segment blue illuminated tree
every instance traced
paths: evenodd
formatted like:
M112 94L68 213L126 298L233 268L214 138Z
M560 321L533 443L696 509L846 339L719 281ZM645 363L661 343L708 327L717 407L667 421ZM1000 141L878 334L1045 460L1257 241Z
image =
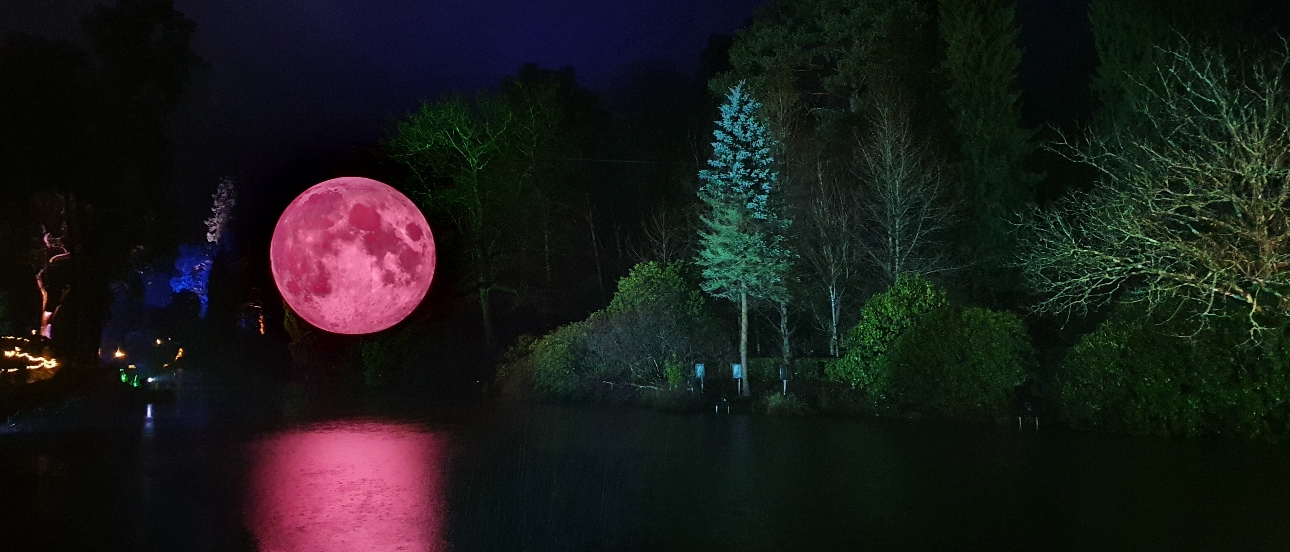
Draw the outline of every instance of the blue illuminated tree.
M698 174L703 183L698 195L707 207L700 236L700 245L697 262L702 269L702 288L711 295L737 302L740 306L740 358L742 366L747 367L748 301L750 297L780 302L788 298L785 283L791 256L784 236L791 222L784 216L775 192L778 178L772 153L774 144L765 124L758 115L760 104L747 92L744 82L730 88L714 133L713 152L707 168ZM743 385L740 394L749 395L748 385Z

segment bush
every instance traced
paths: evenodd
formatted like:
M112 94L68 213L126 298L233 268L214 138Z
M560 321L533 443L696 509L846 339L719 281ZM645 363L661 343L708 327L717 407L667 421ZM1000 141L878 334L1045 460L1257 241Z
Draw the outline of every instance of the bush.
M1287 434L1290 405L1289 342L1283 330L1265 332L1258 343L1251 342L1247 327L1233 317L1216 317L1209 327L1197 333L1196 322L1181 314L1169 317L1147 315L1139 306L1120 306L1109 320L1083 338L1069 351L1058 372L1059 402L1062 418L1072 427L1134 434L1171 435L1233 434L1268 440L1279 440Z
M803 399L792 393L784 395L779 393L772 393L764 397L761 405L767 415L776 416L801 416L811 414L812 410Z
M1024 379L1036 358L1022 322L1013 314L972 307L945 306L924 315L917 324L899 336L890 351L891 389L898 403L908 408L922 409L937 416L963 420L990 421L1011 415L1014 390Z
M639 389L680 388L688 376L686 368L696 362L720 356L723 348L716 324L708 314L702 295L679 266L648 262L637 265L619 284L619 291L609 306L585 320L564 326L533 342L528 350L508 353L511 359L499 372L499 383L504 379L514 381L524 373L532 373L533 388L541 397L579 400L610 395L617 397L634 394Z
M530 357L526 359L532 366L534 389L541 395L549 398L572 399L583 398L591 392L594 385L589 377L586 348L588 322L583 321L563 326L533 343Z
M901 334L916 324L923 315L946 304L945 295L924 278L915 276L901 276L891 288L870 298L861 311L859 322L844 334L841 345L846 349L844 356L826 366L825 373L830 380L848 384L853 388L866 393L874 403L885 401L890 383L889 349Z

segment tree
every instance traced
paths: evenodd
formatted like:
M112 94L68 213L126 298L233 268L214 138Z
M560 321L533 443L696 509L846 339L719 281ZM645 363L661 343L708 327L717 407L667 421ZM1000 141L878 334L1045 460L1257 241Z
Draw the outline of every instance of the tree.
M38 206L36 210L40 219L38 233L37 244L33 253L36 271L35 280L41 296L39 335L47 339L52 339L52 329L55 318L61 310L62 304L70 290L69 286L64 285L60 296L56 299L50 298L50 292L59 286L52 285L51 270L57 271L71 255L71 251L63 244L67 234L67 219L66 202L61 194L41 194L33 202Z
M1290 289L1290 113L1283 76L1290 61L1290 44L1261 59L1233 63L1214 49L1186 45L1163 53L1170 62L1158 68L1153 82L1139 87L1142 100L1133 107L1145 126L1140 130L1090 132L1081 142L1065 139L1053 146L1055 151L1098 170L1101 178L1089 193L1068 197L1047 210L1033 210L1020 263L1026 278L1043 297L1036 307L1043 313L1082 312L1117 298L1147 304L1148 310L1164 303L1178 304L1197 316L1199 326L1231 304L1242 309L1253 333L1263 328L1269 316L1285 314Z
M1180 39L1233 42L1236 37L1233 22L1241 10L1236 2L1229 0L1092 0L1089 7L1090 19L1098 61L1091 86L1100 104L1097 116L1101 125L1124 126L1137 124L1134 105L1143 99L1144 84L1152 85L1157 66L1169 60L1164 51L1180 46Z
M212 196L211 216L205 220L204 224L207 228L206 241L214 247L219 247L232 219L232 211L236 201L236 183L232 178L226 176L220 180L216 192Z
M830 355L838 357L841 320L849 293L857 280L863 253L860 235L862 227L856 194L851 190L820 178L817 187L805 208L797 249L801 254L805 270L813 285L821 291L825 299L825 314L815 316L828 337Z
M459 96L446 97L436 102L422 102L420 110L397 124L387 146L393 158L405 164L412 171L411 194L424 206L447 214L453 221L466 243L463 248L467 259L468 280L474 288L481 311L483 331L486 343L494 341L490 296L494 291L510 289L499 282L508 237L505 231L506 211L514 206L519 190L518 182L498 177L489 171L497 160L508 153L504 149L516 116L504 98L481 95L472 101Z
M860 208L866 229L863 253L884 285L892 285L904 274L930 274L951 269L948 246L939 240L952 223L953 209L945 195L945 175L940 162L924 142L915 137L908 115L908 107L895 97L875 104L869 135L857 138L855 174L862 185Z
M784 279L790 263L784 235L790 221L781 215L781 207L774 197L777 180L771 149L773 145L765 124L758 116L759 103L749 95L743 82L730 89L714 134L713 153L705 170L699 172L703 183L698 195L709 211L703 216L697 264L702 268L702 289L714 296L738 302L740 309L740 363L747 371L748 302L750 298L759 298L777 302L786 298ZM746 396L751 392L745 383L740 392Z
M141 245L167 245L169 153L165 137L166 116L175 108L191 73L201 67L200 60L188 50L194 24L173 8L171 0L120 0L113 6L100 6L82 22L96 56L89 56L77 46L17 34L8 36L0 46L0 135L5 140L0 150L0 172L6 175L5 200L27 202L41 193L59 193L64 204L67 229L61 243L71 254L67 261L71 266L69 294L60 309L61 327L54 344L60 355L87 360L94 358L108 301L106 282L126 269L130 251Z
M1015 4L1006 0L942 0L940 7L940 33L947 51L941 68L949 83L945 95L962 157L962 167L958 195L967 213L967 243L971 244L976 262L974 285L986 287L987 293L997 294L1013 287L1011 273L1006 271L1008 254L1013 248L1010 229L1013 216L1034 199L1033 186L1041 177L1024 171L1024 159L1033 149L1030 139L1034 132L1021 127L1020 95L1015 83L1022 54L1017 44L1019 30L1015 22Z

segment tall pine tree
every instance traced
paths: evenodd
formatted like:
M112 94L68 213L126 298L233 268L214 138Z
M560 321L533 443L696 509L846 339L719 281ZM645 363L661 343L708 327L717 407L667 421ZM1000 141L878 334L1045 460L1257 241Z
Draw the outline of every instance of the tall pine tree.
M748 303L751 297L779 302L786 300L787 292L784 280L789 268L790 256L785 237L790 221L784 217L776 195L777 174L774 169L773 146L766 124L757 114L760 105L748 92L744 82L730 88L714 133L713 152L708 169L699 172L703 184L698 194L709 210L704 216L697 262L702 269L703 289L714 296L737 302L740 307L740 361L746 372L741 394L748 395L747 370Z
M949 86L945 94L962 155L960 195L967 213L968 238L972 244L974 281L986 287L977 292L995 298L989 302L998 302L998 295L1011 289L1011 275L1003 269L1012 246L1009 219L1033 199L1033 186L1040 177L1024 171L1024 159L1032 150L1031 131L1022 127L1019 92L1016 87L1017 71L1021 60L1014 4L1009 0L941 0L940 32L947 48L943 68Z

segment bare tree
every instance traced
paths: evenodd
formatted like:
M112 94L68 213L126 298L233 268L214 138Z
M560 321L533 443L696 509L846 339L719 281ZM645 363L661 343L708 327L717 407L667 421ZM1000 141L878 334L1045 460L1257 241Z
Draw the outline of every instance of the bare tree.
M799 247L804 275L811 281L811 287L820 291L824 298L825 308L819 309L817 301L812 301L818 323L829 337L829 354L838 357L841 319L845 303L858 277L863 253L860 235L862 215L857 211L858 201L854 191L840 186L834 180L826 178L826 170L822 162L816 162L817 180L815 189L804 205Z
M882 280L890 286L902 274L929 274L952 269L947 245L939 237L952 225L954 209L946 197L945 171L942 163L924 141L915 135L910 119L909 107L896 93L877 96L867 135L857 134L855 174L862 186L860 211L865 218L865 239L864 255Z
M1065 199L1046 211L1035 210L1029 222L1020 264L1030 284L1045 297L1037 306L1041 312L1081 312L1116 298L1146 302L1151 309L1164 303L1190 305L1200 327L1227 304L1238 305L1248 314L1252 335L1262 328L1260 314L1286 313L1290 286L1290 112L1283 75L1290 62L1290 44L1265 59L1233 65L1214 49L1192 47L1184 41L1179 48L1165 52L1165 65L1158 68L1154 83L1138 83L1145 98L1134 107L1147 126L1141 132L1090 132L1078 144L1064 138L1051 149L1102 173L1092 191Z
M64 287L57 305L51 309L49 271L57 264L69 258L72 252L63 244L67 233L66 203L62 194L43 194L37 199L38 213L42 220L39 224L37 242L33 255L36 271L35 280L41 296L41 314L38 334L47 339L52 339L52 325L70 288Z
M629 255L636 262L657 261L666 265L689 257L687 238L691 235L692 231L677 214L667 209L666 205L660 205L652 210L648 216L641 222L640 238L629 242Z

